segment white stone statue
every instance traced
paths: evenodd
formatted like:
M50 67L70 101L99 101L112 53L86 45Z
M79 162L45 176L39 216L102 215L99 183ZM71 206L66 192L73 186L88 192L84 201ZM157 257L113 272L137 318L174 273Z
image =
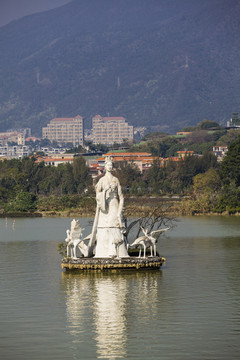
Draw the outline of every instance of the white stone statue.
M156 256L156 244L161 234L169 229L170 228L156 230L151 232L149 235L147 230L146 230L141 226L142 231L144 234L143 236L139 237L130 245L127 247L134 248L139 248L139 257L141 257L141 253L143 249L143 255L144 259L146 256L146 252L147 248L150 248L151 258L153 255Z
M81 254L82 254L87 257L88 252L88 248L84 241L86 238L84 239L82 238L83 228L81 228L79 220L77 220L73 219L71 223L71 230L67 230L67 237L65 240L67 244L67 256L69 256L73 258L77 258L77 248L79 249Z
M127 257L129 256L127 251L126 244L124 240L124 231L125 227L122 219L123 211L123 204L124 200L120 184L118 179L112 175L113 164L112 163L111 158L107 157L105 161L105 174L98 182L96 186L96 195L97 207L91 237L89 244L89 256L91 256L93 249L96 243L95 252L95 257Z

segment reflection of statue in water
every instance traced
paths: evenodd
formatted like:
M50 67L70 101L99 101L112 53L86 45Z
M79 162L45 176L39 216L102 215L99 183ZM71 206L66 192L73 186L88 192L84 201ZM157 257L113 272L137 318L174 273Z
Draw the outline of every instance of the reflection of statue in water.
M94 321L96 335L95 337L97 354L97 358L108 359L115 359L126 358L126 348L127 334L126 323L127 303L126 305L127 297L128 282L126 277L114 275L110 277L95 277L93 281L94 287L92 291L94 295L93 319Z
M105 276L101 273L95 272L84 272L80 274L63 273L61 285L61 290L66 295L64 298L66 302L66 320L65 327L69 340L69 354L68 358L75 359L82 358L79 354L83 353L83 349L88 348L88 355L84 358L97 359L117 359L126 358L127 326L127 295L130 291L129 286L129 276L122 276L118 274L113 274ZM134 283L135 288L137 287L136 276L130 277ZM91 337L90 342L87 335L90 331ZM87 332L86 333L86 329L91 329Z
M65 330L68 336L69 342L69 354L68 358L74 359L82 358L79 354L83 353L83 349L88 348L88 355L84 358L99 359L124 359L128 358L127 346L129 338L135 339L139 332L139 328L148 323L148 319L154 319L158 321L161 317L165 320L169 314L171 305L165 291L162 291L162 272L151 271L145 272L111 273L111 275L93 271L95 272L84 272L80 274L63 273L61 284L61 292L65 294L64 298L66 302L66 317ZM148 346L148 336L141 340ZM89 342L89 337L88 333L92 334ZM89 329L87 334L85 329Z
M93 226L92 235L89 245L90 255L96 241L95 257L111 257L115 256L120 257L129 257L123 235L125 229L122 218L123 206L123 196L120 185L119 180L111 174L113 166L110 158L106 158L105 163L105 167L106 173L98 182L96 186L96 192L97 208Z

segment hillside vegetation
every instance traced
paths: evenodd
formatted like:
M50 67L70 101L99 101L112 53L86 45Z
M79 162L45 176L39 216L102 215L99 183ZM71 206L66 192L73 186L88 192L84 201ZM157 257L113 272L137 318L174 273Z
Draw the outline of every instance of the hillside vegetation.
M53 117L70 117L79 114L85 118L85 126L90 127L90 118L96 114L117 116L125 116L131 125L157 126L161 130L171 133L185 126L194 125L205 118L223 123L230 117L233 111L239 111L240 106L239 87L240 80L239 63L240 4L238 0L130 0L76 0L56 9L25 17L0 28L0 47L1 51L0 64L0 131L15 127L31 127L34 134L40 135L42 126L46 125Z

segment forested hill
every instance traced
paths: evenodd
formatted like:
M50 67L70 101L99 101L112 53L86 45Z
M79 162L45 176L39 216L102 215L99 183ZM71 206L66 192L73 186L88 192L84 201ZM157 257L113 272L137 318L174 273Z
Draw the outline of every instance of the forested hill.
M159 125L161 130L171 132L188 125L195 125L204 118L224 123L234 111L240 111L240 39L240 0L76 0L56 9L25 17L0 28L0 131L14 127L31 127L35 134L40 134L41 127L54 117L68 117L80 114L86 121L86 127L90 126L91 116L98 114L105 116L125 116L132 125Z

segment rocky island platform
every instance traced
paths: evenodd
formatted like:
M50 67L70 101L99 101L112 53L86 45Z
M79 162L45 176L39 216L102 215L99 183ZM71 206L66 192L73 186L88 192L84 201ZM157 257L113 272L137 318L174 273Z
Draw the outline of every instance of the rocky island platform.
M90 258L84 257L75 259L71 258L63 258L62 260L61 267L66 271L72 271L95 270L101 271L108 270L128 270L133 269L131 270L154 269L159 269L163 265L166 260L164 257L157 256L151 257L145 257L147 258L131 256L130 257L120 258L104 258L88 257Z

